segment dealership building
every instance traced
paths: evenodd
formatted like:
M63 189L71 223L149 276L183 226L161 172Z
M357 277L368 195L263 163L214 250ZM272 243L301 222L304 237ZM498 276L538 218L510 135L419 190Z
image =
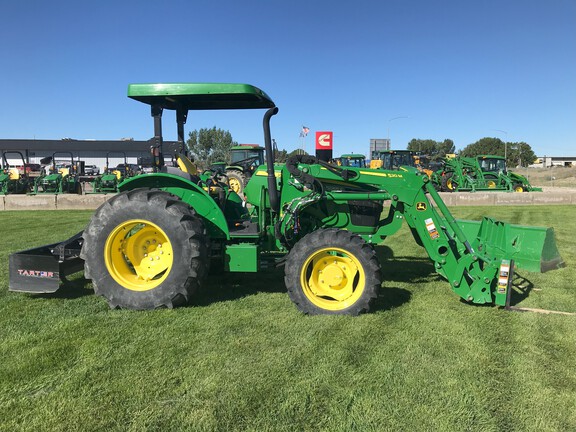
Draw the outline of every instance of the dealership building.
M108 156L109 166L113 167L124 163L124 156L127 163L140 165L142 161L150 161L150 149L153 144L153 139L146 141L138 141L130 139L114 140L78 140L66 138L59 140L13 139L0 139L0 153L5 154L10 165L21 165L22 161L19 152L28 163L40 164L49 157L53 157L56 161L69 163L73 157L74 164L81 160L85 166L96 165L102 173ZM178 143L171 141L163 143L165 154L173 153L178 147Z
M544 156L539 158L540 166L548 168L549 167L554 167L558 166L565 167L576 167L576 156L571 157L565 156Z

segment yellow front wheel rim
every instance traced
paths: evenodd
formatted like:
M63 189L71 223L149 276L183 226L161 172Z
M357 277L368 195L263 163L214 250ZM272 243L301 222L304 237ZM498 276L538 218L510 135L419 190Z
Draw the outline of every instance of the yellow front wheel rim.
M111 232L106 241L104 251L106 268L114 280L125 288L134 291L147 291L160 285L170 273L173 263L173 252L171 243L164 231L156 224L143 220L129 220L120 224Z
M496 185L495 181L491 180L490 179L487 183L488 188L496 188Z
M310 255L303 265L300 276L300 283L307 298L315 305L326 310L338 311L353 305L362 295L366 281L364 269L356 257L339 248L324 248Z
M229 182L229 186L234 192L239 193L239 192L241 189L241 185L239 180L235 178L230 178L228 184Z

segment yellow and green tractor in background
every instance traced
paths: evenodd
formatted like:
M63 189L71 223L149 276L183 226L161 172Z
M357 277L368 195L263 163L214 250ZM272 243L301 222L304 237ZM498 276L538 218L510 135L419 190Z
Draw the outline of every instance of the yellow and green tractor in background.
M107 152L106 157L106 165L102 174L94 178L92 185L93 193L114 193L118 192L118 185L124 180L135 175L127 161L127 157L125 152ZM123 158L123 163L113 168L109 167L110 161L110 156L114 154Z
M231 161L229 165L224 162L216 162L210 166L210 171L216 171L224 175L228 178L228 183L230 188L237 193L241 194L249 180L257 168L265 163L264 156L264 148L256 144L241 144L230 147L230 155Z
M445 159L443 168L434 173L432 178L441 191L449 192L464 191L472 192L479 191L533 192L542 192L541 188L533 187L526 177L508 170L506 164L505 157L494 155L479 155L475 157L467 157L459 156L449 157Z
M0 175L0 195L17 194L24 194L31 191L33 180L29 175L28 166L21 152L17 151L2 152ZM22 162L20 166L12 164L9 161L8 155L17 155Z
M366 168L366 157L361 154L352 153L348 154L342 154L339 158L335 158L332 162L338 166L349 167Z
M70 152L54 152L52 156L46 158L46 166L42 174L35 179L31 194L82 194L82 189L78 167L75 163L73 154ZM69 157L69 159L57 159L57 156L64 157Z

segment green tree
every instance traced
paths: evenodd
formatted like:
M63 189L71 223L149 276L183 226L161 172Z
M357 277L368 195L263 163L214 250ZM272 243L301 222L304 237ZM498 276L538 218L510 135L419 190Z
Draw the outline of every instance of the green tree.
M484 154L504 156L506 152L506 163L508 167L525 166L532 164L535 160L536 156L530 145L524 142L505 142L498 138L485 137L472 144L465 147L460 153L461 156L472 157Z
M455 145L452 139L445 139L442 143L438 143L437 148L437 153L434 158L434 160L437 160L443 158L448 154L452 154L455 153Z
M299 148L298 148L288 153L287 158L287 159L291 157L291 156L305 154L307 155L308 153L305 151Z
M442 142L437 141L430 139L412 139L408 144L407 149L411 151L418 152L422 154L430 156L430 160L435 161L445 157L446 154L454 153L455 149L454 142L450 139L446 139Z
M480 155L493 155L504 156L505 150L505 144L502 140L498 138L484 137L476 142L467 146L460 152L460 156L470 157L474 157Z
M203 128L199 130L190 131L187 143L188 147L196 162L202 168L206 168L211 164L215 162L221 162L230 163L230 148L238 143L233 141L230 132L218 129L214 126L213 128Z
M513 143L508 143L507 160L507 165L511 167L518 166L526 167L527 166L533 164L537 157L530 145L524 142L517 142Z
M275 148L274 153L275 162L280 163L285 163L288 158L288 153L287 151L283 149L281 150L276 149Z

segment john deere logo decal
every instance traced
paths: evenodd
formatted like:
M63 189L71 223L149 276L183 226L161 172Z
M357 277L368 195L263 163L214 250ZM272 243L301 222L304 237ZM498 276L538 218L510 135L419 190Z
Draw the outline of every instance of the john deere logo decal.
M416 205L416 209L419 211L425 211L427 208L427 206L425 202L418 202Z

